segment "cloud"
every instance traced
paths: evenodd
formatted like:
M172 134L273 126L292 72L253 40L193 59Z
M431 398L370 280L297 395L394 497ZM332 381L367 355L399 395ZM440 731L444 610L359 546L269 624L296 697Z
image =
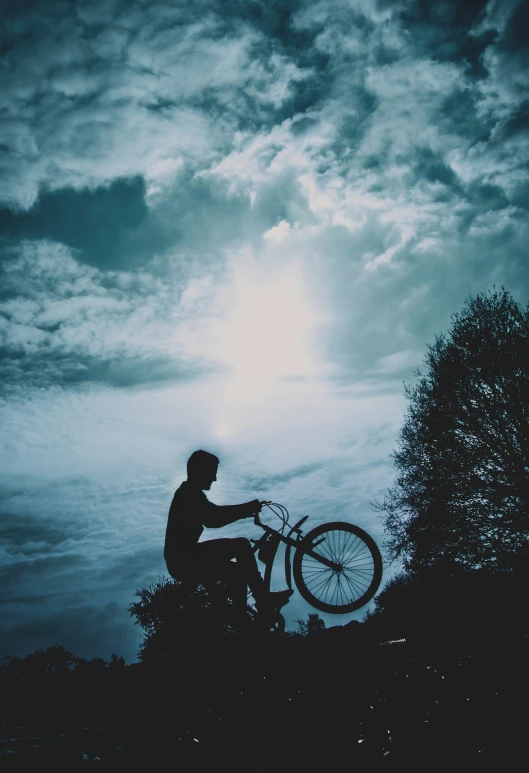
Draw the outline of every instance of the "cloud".
M246 478L249 488L258 491L266 491L275 490L294 480L307 476L325 466L323 463L314 463L288 470L284 470L277 474L263 477L255 477L249 476Z
M139 3L114 3L110 10L66 12L61 3L49 3L41 11L13 10L3 26L4 74L1 103L5 113L0 199L13 210L29 209L35 202L41 190L96 188L118 179L142 175L151 187L163 188L168 181L167 169L184 160L198 166L209 164L226 144L252 104L258 113L280 107L290 95L292 86L309 75L285 54L276 52L260 32L241 19L228 24L211 4L200 15L179 6L156 1L147 8ZM99 23L92 20L102 12Z
M73 252L60 244L46 241L22 241L1 266L3 299L0 303L0 339L4 354L2 366L6 381L50 383L56 380L105 380L105 376L121 383L156 380L155 370L161 379L187 377L218 365L205 354L203 340L205 332L218 311L215 307L215 291L206 274L197 279L191 263L186 269L179 263L175 272L168 270L163 278L141 273L101 271L78 261Z
M120 179L106 187L77 191L67 188L42 193L34 207L26 212L13 212L6 210L0 213L0 227L4 238L9 238L12 243L19 239L48 240L64 244L77 251L84 261L101 268L111 269L125 266L130 269L147 256L149 260L165 245L163 240L151 238L147 247L141 240L149 210L145 202L146 190L143 178L137 177L129 179Z
M263 234L263 238L270 241L274 243L278 243L282 241L287 238L290 232L291 227L287 220L283 220L278 223L278 225L268 230Z

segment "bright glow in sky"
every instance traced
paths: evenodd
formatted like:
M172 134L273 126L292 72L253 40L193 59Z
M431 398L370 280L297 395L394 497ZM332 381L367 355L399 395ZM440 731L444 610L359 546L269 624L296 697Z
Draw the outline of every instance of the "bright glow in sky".
M212 331L216 357L228 370L218 407L218 416L216 420L217 434L224 436L236 432L250 412L259 411L259 405L286 380L301 380L314 376L318 365L314 349L314 334L318 324L323 318L310 304L301 266L298 262L276 267L272 272L247 259L234 264L232 283L227 290L226 299L228 310L225 320L214 324Z

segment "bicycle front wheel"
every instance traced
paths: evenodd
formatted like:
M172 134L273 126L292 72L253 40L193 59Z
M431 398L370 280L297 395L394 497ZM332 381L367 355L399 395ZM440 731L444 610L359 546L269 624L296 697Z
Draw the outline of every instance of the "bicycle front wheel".
M320 611L341 614L352 612L362 607L370 601L378 589L382 576L382 558L376 543L363 529L345 522L333 522L317 526L305 536L295 553L293 563L293 574L296 585L301 595L307 602ZM317 555L334 563L333 569L318 560Z

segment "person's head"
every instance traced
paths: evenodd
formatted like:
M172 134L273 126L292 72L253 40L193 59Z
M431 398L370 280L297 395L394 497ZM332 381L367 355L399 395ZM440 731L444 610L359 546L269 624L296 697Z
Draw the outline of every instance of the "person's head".
M212 482L216 481L216 476L219 463L219 458L212 454L202 450L197 450L190 455L187 464L188 481L202 489L210 489Z

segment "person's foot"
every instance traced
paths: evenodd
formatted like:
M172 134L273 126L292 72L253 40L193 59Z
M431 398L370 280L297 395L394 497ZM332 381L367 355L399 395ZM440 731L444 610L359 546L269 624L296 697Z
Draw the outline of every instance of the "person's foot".
M266 598L263 604L259 605L259 611L270 611L279 610L288 603L293 594L293 590L285 590L278 592L270 592Z

